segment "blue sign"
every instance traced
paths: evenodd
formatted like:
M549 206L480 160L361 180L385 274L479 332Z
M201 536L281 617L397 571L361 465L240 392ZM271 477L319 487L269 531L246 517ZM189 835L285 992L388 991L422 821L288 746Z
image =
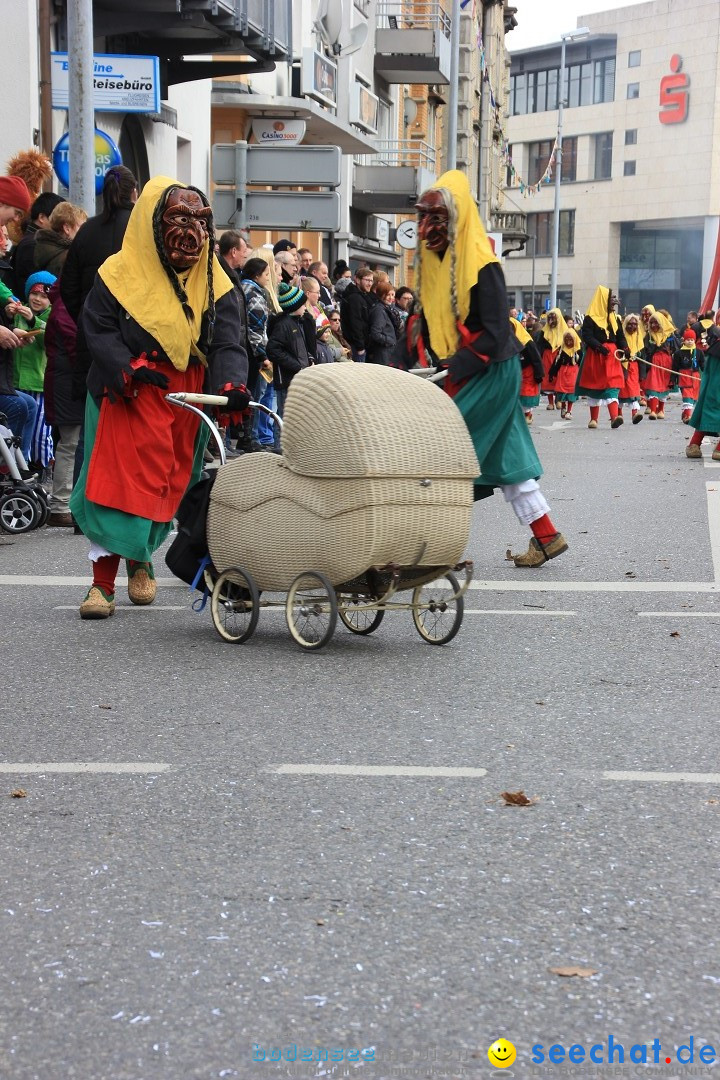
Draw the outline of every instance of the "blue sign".
M546 312L550 311L550 300L551 299L547 298L544 303L544 309Z
M103 189L105 175L109 168L123 163L119 148L111 137L106 133L96 128L94 139L95 165L95 194L100 195ZM59 180L65 187L69 189L70 175L70 162L69 133L65 133L58 141L53 151L53 168Z

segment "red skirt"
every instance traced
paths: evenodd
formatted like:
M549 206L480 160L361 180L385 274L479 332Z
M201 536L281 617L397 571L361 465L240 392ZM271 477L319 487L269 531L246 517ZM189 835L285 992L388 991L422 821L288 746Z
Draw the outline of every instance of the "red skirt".
M194 413L170 404L164 399L167 392L202 392L205 369L195 364L182 373L164 363L158 366L170 379L167 390L146 384L135 384L138 394L110 403L106 397L102 401L93 451L88 470L85 495L89 501L157 522L169 522L175 514L191 477L196 438L200 421Z
M560 394L574 394L576 386L578 374L578 366L574 364L568 364L560 367L554 386L556 392Z
M637 361L631 359L625 372L624 386L622 388L619 395L621 400L631 400L641 397L641 391L639 377L639 369Z
M581 392L593 397L592 391L604 391L610 389L621 389L624 384L624 372L620 362L615 357L615 346L608 344L609 354L606 356L590 347L586 349L582 364L580 379Z
M545 349L542 355L542 359L545 375L541 385L541 391L545 393L553 393L557 390L555 384L550 382L549 377L549 371L555 359L555 353L550 349Z
M684 401L690 400L697 401L700 383L700 372L680 371L678 381L678 388Z
M653 392L667 393L669 391L672 371L672 359L669 353L662 351L657 351L650 362L653 366L649 367L644 383L644 391L651 396Z

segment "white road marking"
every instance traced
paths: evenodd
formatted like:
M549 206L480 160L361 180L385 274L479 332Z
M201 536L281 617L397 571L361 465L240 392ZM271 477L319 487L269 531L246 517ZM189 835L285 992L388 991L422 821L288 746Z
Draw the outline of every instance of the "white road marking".
M119 774L152 774L164 772L170 769L171 765L164 763L134 762L48 762L40 763L36 762L16 763L0 762L0 774L30 774L59 773L70 774L74 773Z
M352 776L398 776L421 777L481 777L487 775L487 770L480 768L445 767L394 766L299 764L282 764L271 768L272 773L286 775L316 775L327 776L331 775Z
M116 607L116 613L121 612L162 611L178 611L191 610L190 605L159 605L155 604L149 605L136 605L128 604L127 606L121 605ZM52 610L61 611L78 611L79 604L73 605L55 605Z
M675 619L692 618L720 618L720 612L693 612L685 611L681 612L667 611L650 611L646 612L637 612L638 617L666 617Z
M600 581L559 581L542 579L543 570L539 569L532 579L522 576L515 580L475 580L470 583L469 590L499 592L582 592L659 593L666 592L709 593L720 592L720 577L714 581L644 581L636 580ZM33 575L0 575L0 586L87 587L88 580L87 576L60 577ZM173 579L157 579L158 587L176 588L188 593L189 587ZM118 579L117 583L120 588L126 583L126 579ZM720 546L720 514L718 528L718 542ZM442 580L437 587L447 586Z
M464 615L513 616L576 616L577 612L569 610L550 610L530 608L526 609L464 609ZM155 604L141 606L128 604L117 606L115 614L141 612L192 611L190 605L159 605ZM284 614L285 608L284 602L278 601L277 606L269 607L262 607L262 614ZM52 610L59 611L77 611L79 605L55 605ZM398 614L391 610L387 614Z
M720 488L717 483L706 481L708 518L711 552L714 570L715 581L720 582Z
M526 608L522 609L464 609L464 615L505 615L522 616L526 615L533 616L576 616L578 612L570 610L550 610L534 608Z
M713 459L704 458L703 460L704 468L708 469L716 469L720 468L720 462L711 460Z
M618 771L603 771L603 779L609 780L643 782L720 784L720 773L672 772L619 771Z

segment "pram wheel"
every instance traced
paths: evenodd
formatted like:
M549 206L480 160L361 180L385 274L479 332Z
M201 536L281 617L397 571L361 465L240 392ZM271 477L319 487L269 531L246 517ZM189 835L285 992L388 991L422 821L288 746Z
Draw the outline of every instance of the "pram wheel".
M338 614L342 622L352 633L365 636L374 632L382 622L385 614L385 608L373 608L366 610L364 606L371 598L354 595L341 601L338 610Z
M324 574L317 572L306 572L297 576L292 583L287 594L286 605L286 615L288 627L293 638L305 650L316 650L321 648L330 640L336 627L338 608L334 587Z
M33 492L34 497L37 499L39 511L39 518L37 526L39 528L43 527L47 522L50 515L50 510L47 493L41 488Z
M249 574L238 568L229 568L218 576L213 588L211 600L211 612L215 628L221 637L228 642L241 643L249 639L255 631L259 617L259 593L254 580Z
M41 516L40 502L29 492L11 491L0 497L0 528L9 533L17 535L28 532L37 526Z
M464 608L464 598L457 595L460 589L457 579L453 573L448 572L437 580L449 583L451 591L446 588L438 587L437 581L416 587L412 595L412 613L415 626L421 637L430 644L440 645L449 642L457 633L462 623Z

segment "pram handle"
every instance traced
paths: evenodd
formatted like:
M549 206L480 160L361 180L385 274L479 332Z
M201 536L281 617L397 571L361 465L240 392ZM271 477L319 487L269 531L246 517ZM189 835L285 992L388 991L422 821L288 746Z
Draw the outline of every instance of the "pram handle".
M210 416L197 407L197 404L222 406L227 404L227 396L184 392L178 393L164 395L167 401L179 407L195 413L203 423L207 425L218 449L222 465L226 463L225 445L217 427ZM277 414L261 403L250 401L247 408L265 413L271 417L281 431L283 426L283 421Z

